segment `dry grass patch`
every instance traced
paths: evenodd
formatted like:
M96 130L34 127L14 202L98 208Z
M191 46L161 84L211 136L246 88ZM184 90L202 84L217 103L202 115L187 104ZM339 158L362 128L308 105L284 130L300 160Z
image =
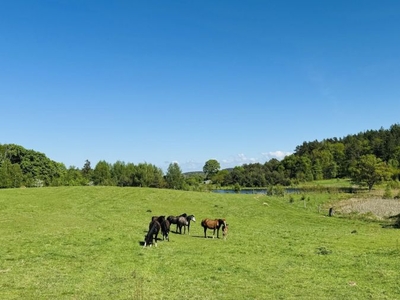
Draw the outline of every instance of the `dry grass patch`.
M371 213L379 219L383 219L392 216L400 214L400 201L396 199L388 199L370 198L366 199L358 198L351 198L340 202L335 205L336 211L345 214L353 214L351 213L366 214Z

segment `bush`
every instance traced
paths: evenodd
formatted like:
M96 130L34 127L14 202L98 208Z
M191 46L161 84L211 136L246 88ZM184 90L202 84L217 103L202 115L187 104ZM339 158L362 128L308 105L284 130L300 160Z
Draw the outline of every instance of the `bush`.
M234 187L234 191L237 193L239 193L241 189L241 187L239 183L235 183Z
M393 195L390 184L387 184L387 185L385 189L384 193L382 197L384 199L393 199Z

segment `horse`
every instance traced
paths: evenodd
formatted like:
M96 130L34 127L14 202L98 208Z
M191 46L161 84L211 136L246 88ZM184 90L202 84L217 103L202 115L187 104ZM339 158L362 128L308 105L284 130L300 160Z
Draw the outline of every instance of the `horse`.
M226 226L222 226L222 231L224 240L226 240L228 233L228 225L230 224L226 224Z
M171 216L173 215L168 216L167 220L169 221L171 225L174 224L176 224L176 228L175 232L178 232L178 221L180 217L187 217L187 215L188 214L184 213L178 216Z
M156 220L149 222L149 230L145 237L144 245L143 248L147 246L149 243L150 247L151 247L153 243L153 239L156 247L157 247L157 237L161 227L160 223Z
M219 238L219 230L222 225L224 231L225 229L227 234L227 227L226 220L224 219L203 219L201 223L201 225L204 229L204 234L205 238L207 237L206 234L207 229L213 229L213 239L215 235L215 231L217 230L217 238Z
M186 226L188 229L188 233L190 236L190 223L191 221L196 222L195 217L194 215L190 215L185 217L183 216L179 217L178 220L177 227L179 228L179 232L181 235L181 230L183 226L184 228L184 235L186 232Z
M162 223L159 225L161 225L161 229L163 236L163 241L165 238L168 242L169 240L170 224L170 222L166 219L164 219Z
M163 241L165 238L168 242L169 240L170 222L164 217L166 216L153 216L152 219L152 221L156 221L160 224L161 228L162 235L163 237Z

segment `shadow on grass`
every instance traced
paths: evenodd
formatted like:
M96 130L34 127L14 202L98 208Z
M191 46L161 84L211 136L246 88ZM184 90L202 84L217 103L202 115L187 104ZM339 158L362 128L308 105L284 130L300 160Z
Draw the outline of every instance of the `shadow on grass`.
M204 237L204 235L192 235L191 237L197 238L208 239L213 239L213 237L211 236ZM215 235L214 239L220 239L222 238L220 237L217 238Z
M388 219L394 219L396 220L392 223L385 223L381 224L382 228L383 228L400 229L400 214L396 214L398 215L389 216Z
M157 243L161 241L162 242L169 242L169 240L167 240L163 239L165 240L161 239L163 238L157 237ZM144 246L144 240L140 240L142 241L138 241L138 242L140 246ZM155 245L153 244L152 244L153 246Z

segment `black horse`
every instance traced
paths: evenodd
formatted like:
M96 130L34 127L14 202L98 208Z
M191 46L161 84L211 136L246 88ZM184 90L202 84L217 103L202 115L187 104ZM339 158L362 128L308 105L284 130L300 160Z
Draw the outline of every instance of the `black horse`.
M195 217L194 215L190 215L185 217L183 216L179 217L178 220L177 226L179 229L179 233L182 234L182 227L184 227L184 234L186 234L186 226L188 229L188 233L190 236L190 223L191 221L196 222Z
M165 217L166 216L153 216L152 219L152 221L156 221L160 224L161 228L162 235L163 237L163 241L165 238L168 242L169 241L170 223Z
M176 224L176 228L175 232L178 233L178 221L180 217L185 217L186 219L187 215L188 214L184 213L178 216L171 216L173 215L168 216L167 220L170 222L170 225L175 224Z
M160 223L156 220L154 220L150 222L149 226L149 230L145 237L144 246L142 247L146 247L146 245L150 245L151 248L153 242L157 248L157 237L161 227Z

